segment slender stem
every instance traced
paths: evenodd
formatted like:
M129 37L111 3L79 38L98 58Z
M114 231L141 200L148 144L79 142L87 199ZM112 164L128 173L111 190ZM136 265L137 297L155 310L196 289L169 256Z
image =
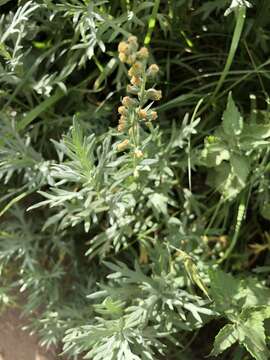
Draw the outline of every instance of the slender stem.
M205 232L205 234L207 234L209 230L212 226L220 209L222 204L224 203L224 199L221 197L218 203L215 208L215 210L213 214L209 223Z
M229 71L231 66L234 59L235 54L238 47L243 28L245 22L246 14L246 8L245 6L241 6L236 10L237 19L231 44L229 53L225 66L212 97L213 99L222 86L226 77L227 77Z
M155 0L155 2L153 8L152 13L149 19L148 24L148 30L144 40L144 44L147 45L149 45L151 41L152 34L156 24L156 20L159 7L160 4L160 0Z
M244 41L244 44L250 59L253 66L254 70L256 73L258 77L258 79L260 83L262 90L266 96L267 97L268 95L262 80L262 78L259 71L258 71L256 63L254 59L250 50L246 41Z
M221 263L228 258L231 253L236 245L239 234L243 220L244 220L247 206L247 199L245 195L245 193L243 193L240 198L240 202L238 208L237 216L236 221L234 234L230 245L227 249L225 253L222 258L220 258L218 262L219 264Z
M220 77L215 89L209 100L204 107L200 110L199 114L203 113L213 102L213 101L221 88L228 74L234 59L236 51L238 47L241 36L245 21L246 15L246 8L245 6L241 6L237 8L236 13L237 18L235 27L229 52L224 69L223 70Z
M192 192L192 188L191 173L191 144L190 137L191 137L189 134L188 143L188 176L189 188L190 192ZM200 99L196 106L191 119L191 124L192 124L196 117L196 115L200 106L203 101L203 99Z

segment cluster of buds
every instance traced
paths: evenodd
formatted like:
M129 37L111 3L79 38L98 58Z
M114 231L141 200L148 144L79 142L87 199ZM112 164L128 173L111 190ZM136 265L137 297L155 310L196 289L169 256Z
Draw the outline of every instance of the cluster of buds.
M127 41L120 42L118 47L119 57L120 61L129 65L130 67L128 74L131 83L127 86L127 92L132 96L125 96L122 100L122 105L117 109L120 116L118 127L118 132L125 133L131 138L128 140L123 140L118 146L118 150L121 151L129 147L133 147L134 151L134 155L137 159L143 157L143 153L139 148L138 138L135 134L139 135L141 123L143 123L150 126L151 122L156 120L158 116L156 111L151 110L152 103L161 99L162 95L161 91L153 88L146 89L146 82L155 78L159 71L158 65L154 64L147 66L147 64L149 57L149 52L146 47L142 47L139 49L137 37L133 36L130 36ZM152 102L147 105L150 100Z

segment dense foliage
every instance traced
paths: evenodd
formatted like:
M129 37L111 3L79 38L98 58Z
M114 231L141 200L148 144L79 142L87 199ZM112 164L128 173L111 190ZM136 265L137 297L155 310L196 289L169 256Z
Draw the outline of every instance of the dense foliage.
M237 360L270 359L270 256L270 198L269 153L270 135L269 96L270 4L269 0L215 0L211 1L189 0L100 0L46 0L26 1L1 0L0 5L0 79L1 85L0 136L0 274L0 299L2 308L20 303L24 312L32 319L31 330L38 332L43 346L57 346L71 359L85 358L95 360L137 360L166 359L199 360L206 357Z

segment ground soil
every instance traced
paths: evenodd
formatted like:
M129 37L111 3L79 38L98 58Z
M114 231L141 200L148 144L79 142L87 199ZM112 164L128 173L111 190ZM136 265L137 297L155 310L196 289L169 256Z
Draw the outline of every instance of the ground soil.
M0 315L0 360L54 360L57 358L53 351L46 351L39 346L37 337L31 336L27 332L22 330L22 327L26 325L27 321L21 317L19 310L15 309L11 309L6 311Z

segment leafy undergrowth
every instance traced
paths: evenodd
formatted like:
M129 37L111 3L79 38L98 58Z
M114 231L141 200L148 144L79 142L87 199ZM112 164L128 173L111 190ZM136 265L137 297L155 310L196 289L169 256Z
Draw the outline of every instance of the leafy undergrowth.
M269 49L270 3L264 0L251 2L240 0L191 1L187 0L153 1L132 0L128 1L53 0L19 1L0 0L0 80L1 84L0 161L0 274L0 299L2 308L16 305L16 291L23 292L26 302L22 310L32 318L31 330L37 332L44 346L56 345L71 359L86 358L94 360L208 359L265 360L270 359L269 223L270 219L269 164L270 125L269 118Z

